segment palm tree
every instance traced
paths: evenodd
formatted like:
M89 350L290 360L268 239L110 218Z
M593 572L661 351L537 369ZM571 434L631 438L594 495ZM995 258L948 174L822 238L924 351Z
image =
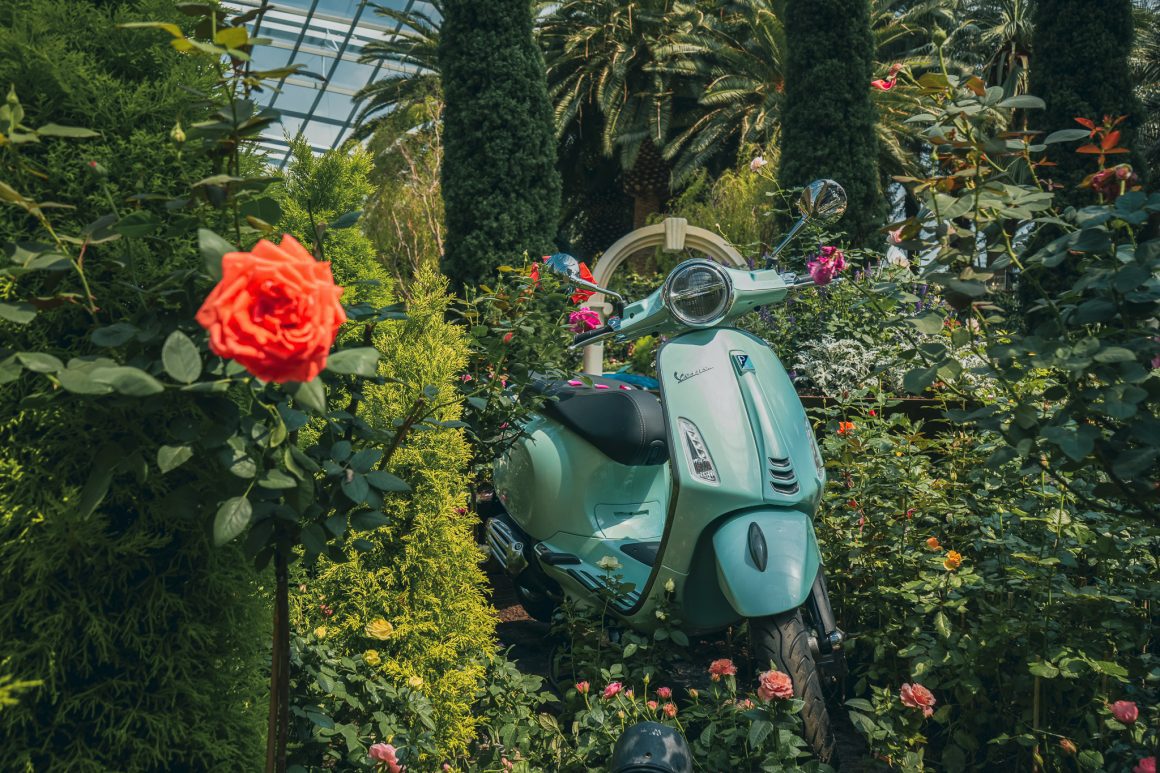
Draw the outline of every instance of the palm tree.
M1160 171L1160 10L1138 5L1135 11L1135 38L1131 61L1132 71L1137 97L1142 109L1138 137L1139 149L1147 165L1150 179L1154 182Z
M414 112L419 116L427 115L426 106L429 100L441 96L441 86L437 55L439 36L439 21L443 15L443 0L430 0L434 14L417 9L406 11L375 5L375 13L395 23L396 31L384 39L371 42L365 46L359 60L363 63L380 63L388 70L387 75L362 87L355 95L354 100L365 103L358 116L355 137L363 139L371 135L385 114L393 111Z
M554 105L559 136L563 137L578 127L595 128L599 136L585 135L583 142L598 141L604 154L618 156L625 189L634 199L634 225L643 225L647 216L659 210L670 189L670 167L660 153L674 131L673 118L682 119L696 103L694 85L680 75L694 75L691 69L681 74L664 65L664 52L674 39L698 24L705 15L694 4L673 0L567 0L559 4L545 4L538 30L548 70L549 93ZM599 124L591 119L586 113L597 113Z

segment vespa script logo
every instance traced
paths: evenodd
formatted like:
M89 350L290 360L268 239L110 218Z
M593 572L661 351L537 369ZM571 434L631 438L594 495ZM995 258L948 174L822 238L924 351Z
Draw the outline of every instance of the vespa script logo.
M696 376L713 369L712 366L706 366L693 371L685 373L674 371L674 377L679 384Z

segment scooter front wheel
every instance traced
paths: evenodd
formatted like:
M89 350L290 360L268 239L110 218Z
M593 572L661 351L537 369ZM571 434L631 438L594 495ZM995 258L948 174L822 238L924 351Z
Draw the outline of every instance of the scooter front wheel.
M766 670L770 664L791 677L796 697L804 701L802 712L805 738L815 755L822 762L837 768L836 740L821 684L820 676L809 645L809 630L804 623L799 609L768 617L749 619L752 658L760 670Z

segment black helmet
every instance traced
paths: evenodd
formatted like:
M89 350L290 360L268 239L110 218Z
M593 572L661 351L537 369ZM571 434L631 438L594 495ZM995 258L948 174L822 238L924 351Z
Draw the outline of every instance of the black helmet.
M610 769L612 773L692 773L693 768L691 751L684 737L673 728L654 722L641 722L627 729L618 740L613 751Z

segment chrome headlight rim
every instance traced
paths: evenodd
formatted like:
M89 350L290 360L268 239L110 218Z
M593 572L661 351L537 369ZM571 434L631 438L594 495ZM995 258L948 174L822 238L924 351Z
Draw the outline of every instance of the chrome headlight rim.
M714 327L727 317L735 300L735 295L733 281L726 268L711 260L703 258L694 258L682 262L671 271L662 286L661 297L665 306L676 320L682 324L694 328L705 328ZM726 300L719 313L713 319L694 321L683 315L671 299L672 287L674 280L687 270L702 266L707 267L719 276L725 286Z

